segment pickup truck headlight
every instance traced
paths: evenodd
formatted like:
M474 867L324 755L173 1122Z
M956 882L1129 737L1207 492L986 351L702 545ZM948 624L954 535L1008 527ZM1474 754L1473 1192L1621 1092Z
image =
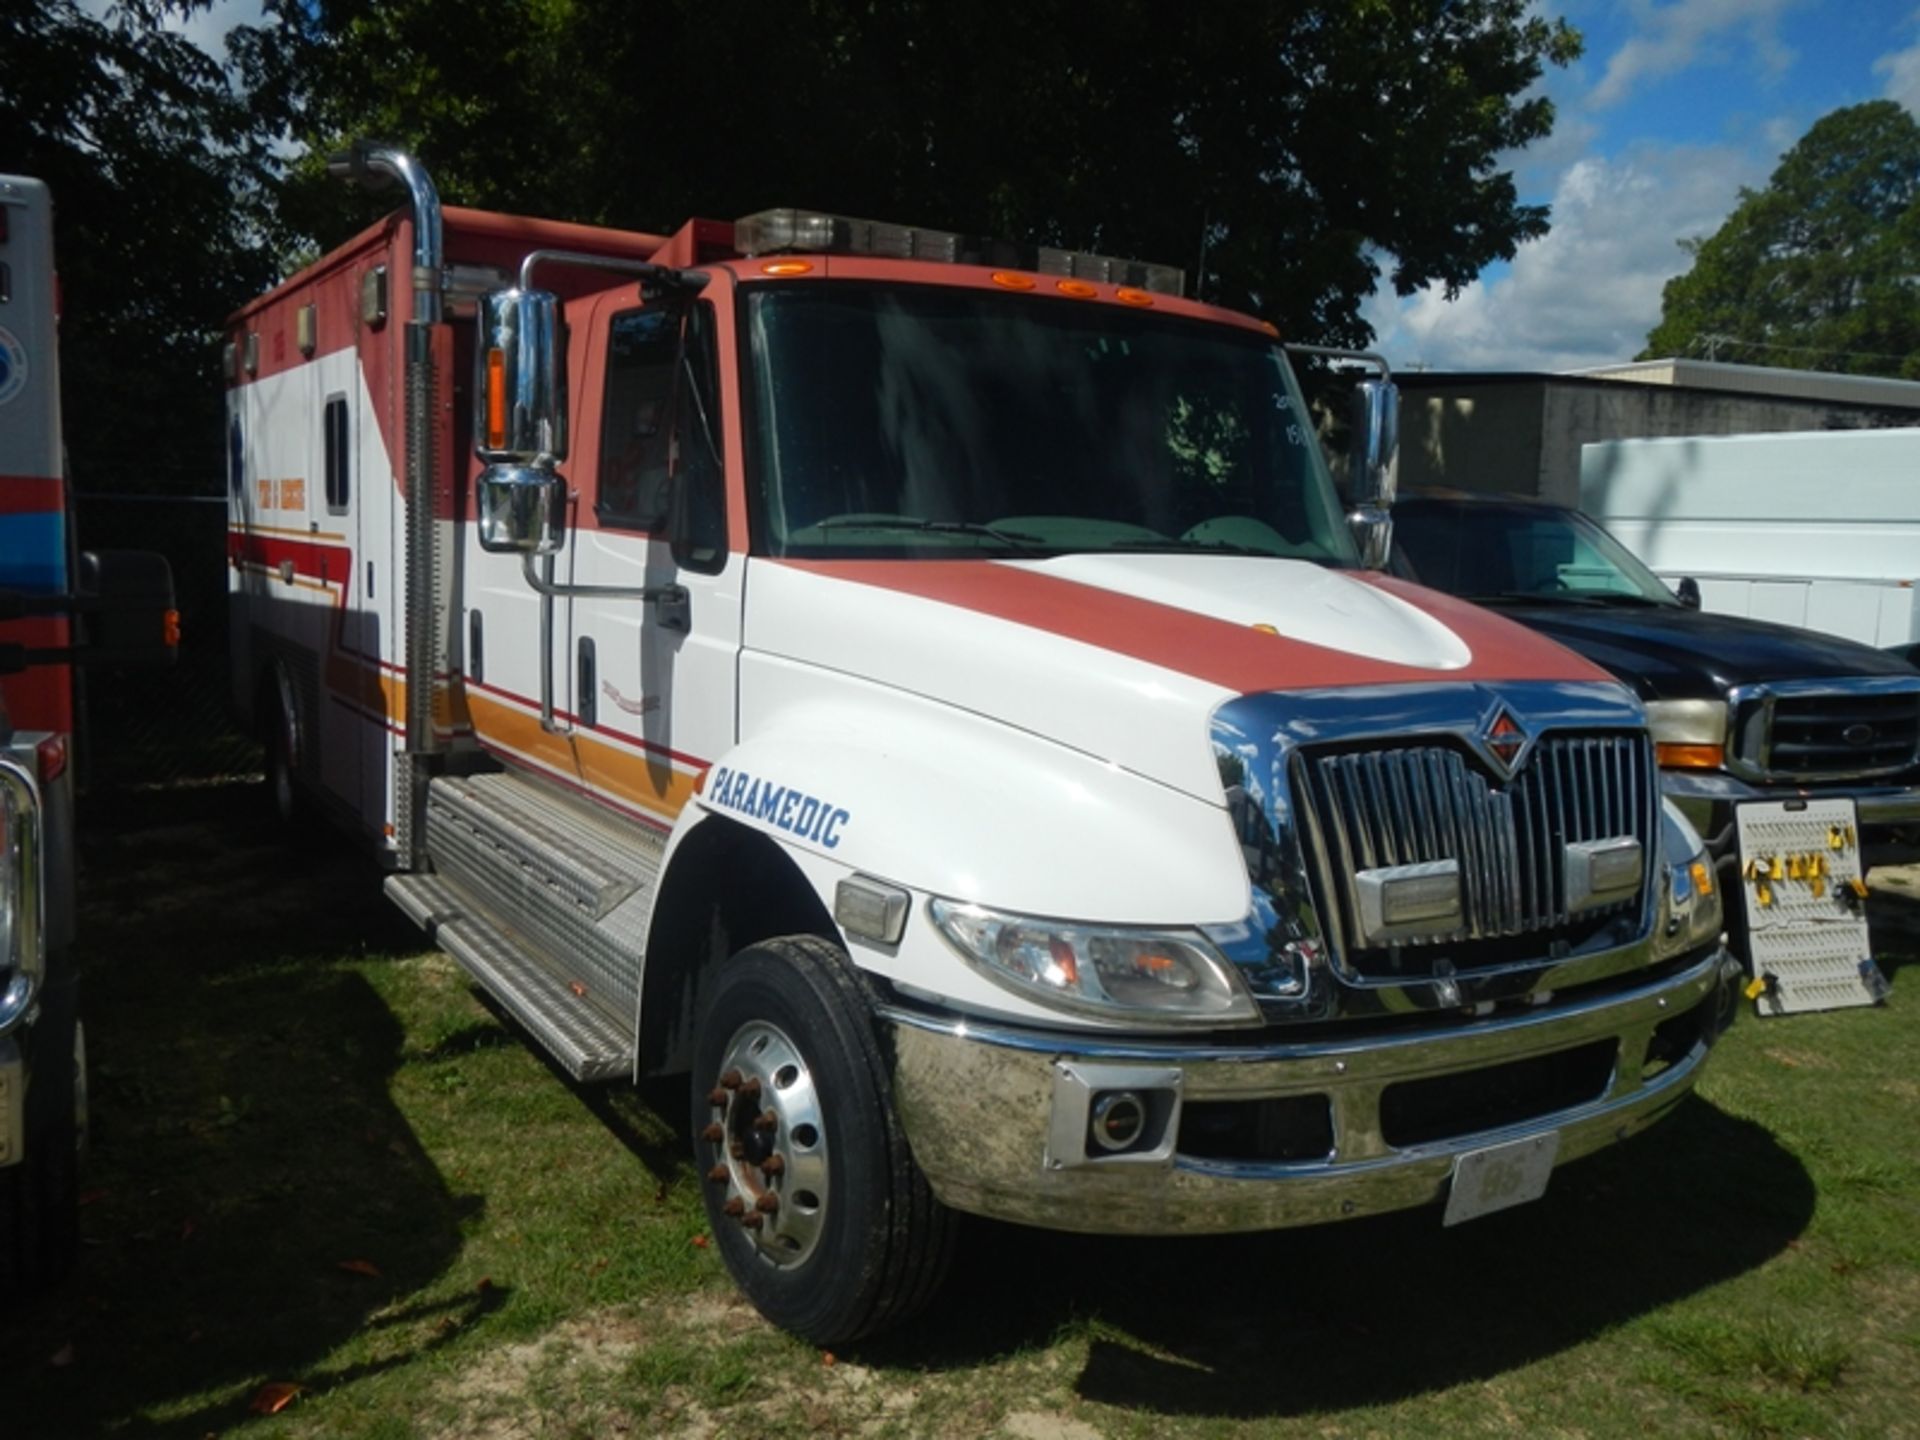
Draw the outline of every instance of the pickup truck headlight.
M933 898L927 910L938 931L971 967L1013 992L1052 1007L1111 1020L1212 1027L1261 1024L1260 1009L1227 960L1199 934L1130 927L1101 927L999 913L979 906Z
M1728 705L1722 700L1653 700L1646 705L1650 731L1655 744L1657 764L1662 768L1720 769L1724 766L1728 724Z

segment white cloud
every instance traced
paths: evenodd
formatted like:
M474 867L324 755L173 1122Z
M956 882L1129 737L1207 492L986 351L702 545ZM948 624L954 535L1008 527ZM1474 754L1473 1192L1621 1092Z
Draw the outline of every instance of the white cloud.
M1684 71L1704 59L1725 59L1727 47L1743 36L1753 65L1763 74L1776 77L1790 67L1795 55L1777 35L1779 16L1801 0L1678 0L1659 8L1649 0L1633 0L1629 7L1638 31L1610 57L1605 72L1587 99L1597 109L1621 103L1642 83Z
M1874 74L1885 77L1885 96L1898 102L1915 114L1920 114L1920 42L1906 49L1881 56L1874 61L1872 67ZM1916 15L1911 23L1920 24L1920 15Z
M1740 185L1764 181L1766 159L1726 147L1640 147L1610 159L1584 158L1565 170L1552 201L1552 229L1544 239L1522 247L1512 264L1476 281L1449 303L1438 289L1399 299L1385 286L1372 297L1364 313L1376 330L1376 344L1398 368L1564 370L1631 359L1659 317L1662 286L1691 263L1676 242L1713 233L1732 208Z

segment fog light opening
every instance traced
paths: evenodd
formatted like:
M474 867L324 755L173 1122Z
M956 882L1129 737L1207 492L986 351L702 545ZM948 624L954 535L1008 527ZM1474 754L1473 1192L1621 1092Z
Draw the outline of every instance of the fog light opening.
M1110 1091L1096 1095L1089 1113L1089 1133L1095 1147L1107 1153L1122 1153L1137 1145L1146 1129L1147 1111L1141 1097L1133 1091Z

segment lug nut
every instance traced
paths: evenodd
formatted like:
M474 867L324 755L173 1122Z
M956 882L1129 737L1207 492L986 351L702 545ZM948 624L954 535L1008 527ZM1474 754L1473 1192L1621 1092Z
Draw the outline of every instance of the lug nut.
M778 1116L776 1112L770 1110L761 1112L753 1121L753 1128L760 1131L770 1131L776 1128L778 1124Z
M748 1213L741 1218L741 1225L748 1230L761 1230L765 1218L759 1213Z
M762 1163L760 1167L763 1175L770 1179L783 1173L785 1168L784 1158L778 1152L768 1156Z
M743 1084L743 1077L741 1071L736 1068L725 1071L720 1079L720 1086L726 1090L736 1090Z
M752 1100L757 1099L762 1089L762 1083L759 1078L753 1077L745 1080L739 1087L739 1093L742 1098Z
M730 1177L730 1172L726 1164L715 1164L707 1173L706 1179L713 1183L725 1183Z
M728 1146L730 1157L736 1160L742 1160L746 1158L746 1148L743 1142L735 1140Z
M707 1124L701 1132L701 1138L706 1141L716 1143L725 1138L725 1131L722 1125L717 1122Z
M746 1208L743 1198L738 1195L732 1195L725 1202L723 1208L725 1214L737 1218L744 1214Z
M708 1092L707 1100L710 1105L718 1107L726 1105L728 1101L728 1092L723 1088L716 1088Z
M761 1213L770 1215L776 1213L779 1208L779 1197L772 1193L762 1193L756 1198L755 1207Z

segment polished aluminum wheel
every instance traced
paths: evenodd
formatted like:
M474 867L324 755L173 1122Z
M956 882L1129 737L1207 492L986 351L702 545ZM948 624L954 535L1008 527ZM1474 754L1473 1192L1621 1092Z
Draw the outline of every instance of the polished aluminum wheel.
M710 1184L727 1187L722 1212L753 1235L759 1254L779 1267L800 1264L811 1254L821 1235L830 1198L827 1142L819 1095L803 1052L780 1028L763 1021L752 1021L738 1028L726 1046L715 1085L706 1097L715 1117L701 1133L714 1158L706 1177Z

